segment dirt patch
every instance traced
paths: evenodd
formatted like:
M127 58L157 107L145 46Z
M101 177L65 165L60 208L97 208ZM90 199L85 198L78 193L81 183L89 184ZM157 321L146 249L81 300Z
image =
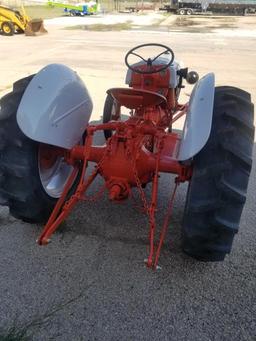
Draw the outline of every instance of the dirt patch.
M211 33L215 30L237 30L235 31L244 30L255 30L256 24L256 16L247 17L231 16L205 16L201 15L195 16L186 16L170 15L166 19L161 22L159 26L167 28L168 31L176 31L198 33L198 32L203 33Z
M80 25L70 26L63 29L72 30L78 30L97 31L118 31L127 30L131 29L131 22L127 22L123 23L119 23L113 24L106 25L108 24L98 24L84 25Z
M166 21L165 24L169 31L179 31L195 33L211 33L213 29L225 29L223 28L230 29L237 28L236 23L236 18L232 17L204 17L192 16L186 17L178 16L167 25Z
M232 29L237 27L235 18L221 18L213 17L213 20L209 20L209 18L187 17L176 16L174 20L169 25L155 24L148 26L143 26L144 30L165 31L178 31L192 33L211 33L213 29ZM73 30L77 30L100 31L111 31L134 30L140 30L142 27L141 25L136 25L131 21L127 21L122 23L107 24L103 24L99 23L91 24L68 26L64 29Z

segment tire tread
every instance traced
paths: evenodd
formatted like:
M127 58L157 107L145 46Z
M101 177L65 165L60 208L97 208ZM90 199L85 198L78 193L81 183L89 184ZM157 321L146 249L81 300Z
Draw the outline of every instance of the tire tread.
M212 127L210 136L205 146L194 158L194 174L189 185L183 221L183 246L184 252L201 261L223 261L226 254L231 252L233 239L239 228L240 218L245 201L250 171L252 166L252 151L254 140L253 114L254 110L250 94L243 90L231 87L216 87ZM211 169L220 169L214 173Z

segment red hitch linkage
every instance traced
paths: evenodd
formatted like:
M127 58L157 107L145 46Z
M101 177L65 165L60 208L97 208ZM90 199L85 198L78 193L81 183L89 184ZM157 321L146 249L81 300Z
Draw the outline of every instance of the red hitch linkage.
M55 207L38 241L39 245L46 245L49 241L50 237L53 233L69 214L79 200L89 200L84 194L99 173L104 178L105 182L103 189L107 188L109 191L109 198L113 201L120 201L125 199L130 196L132 187L138 188L144 209L148 216L150 224L149 233L149 243L150 245L147 266L156 269L160 253L166 233L172 210L175 195L178 184L189 179L191 175L191 168L180 164L175 157L179 143L179 137L176 133L166 134L164 130L157 129L150 123L144 121L142 125L132 121L130 122L112 122L88 127L85 145L78 145L65 153L66 161L75 167L66 184L64 190ZM158 246L155 245L155 238L156 226L155 215L157 204L159 172L164 172L177 174L174 190L169 203L159 241ZM107 142L106 146L92 146L94 132L105 129L117 130L116 132ZM152 191L150 203L148 203L144 192L143 187L147 182L152 182ZM96 162L96 166L91 175L85 178L86 170L88 161ZM68 195L77 175L81 178L74 194L69 197ZM145 148L145 137L154 139L154 147L151 151ZM94 196L94 202L97 196Z

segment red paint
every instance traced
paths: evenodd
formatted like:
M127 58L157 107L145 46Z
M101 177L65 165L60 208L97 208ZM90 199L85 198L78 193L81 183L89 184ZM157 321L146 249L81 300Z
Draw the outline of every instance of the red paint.
M155 213L157 205L159 174L162 172L176 174L176 184L189 180L192 173L191 165L183 165L177 160L180 138L178 134L171 132L172 123L186 113L187 107L178 104L174 89L169 89L169 80L170 76L169 69L155 74L145 75L132 73L131 89L115 88L108 91L115 100L119 106L126 106L132 110L131 116L126 122L116 121L87 127L87 137L84 145L76 145L70 150L66 150L63 154L67 162L74 165L75 169L44 230L38 242L42 245L47 243L51 235L63 220L67 217L78 200L86 200L85 192L98 174L104 179L110 201L122 201L130 197L132 188L137 187L140 194L145 211L148 215L150 224L149 233L150 248L147 265L156 268L172 209L176 187L170 201L159 243L156 249L155 244L155 232L156 228ZM112 130L114 133L104 146L92 146L94 132L101 130ZM80 181L75 192L68 200L67 195L79 167L82 168ZM96 167L92 175L85 179L85 175L88 161L96 163ZM152 194L148 203L142 187L151 182L152 184Z

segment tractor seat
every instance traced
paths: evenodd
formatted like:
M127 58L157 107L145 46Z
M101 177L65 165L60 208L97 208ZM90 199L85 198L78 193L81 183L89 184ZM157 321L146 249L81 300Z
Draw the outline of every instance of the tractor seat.
M144 90L128 88L112 88L106 91L108 92L106 93L110 94L117 103L130 109L134 109L159 105L167 105L167 102L165 97L155 92Z

